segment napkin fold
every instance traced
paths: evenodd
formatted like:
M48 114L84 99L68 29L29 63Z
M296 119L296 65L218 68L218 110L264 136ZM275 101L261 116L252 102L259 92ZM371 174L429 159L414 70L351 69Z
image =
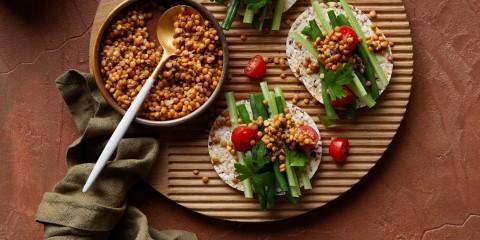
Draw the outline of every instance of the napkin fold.
M188 232L176 230L157 231L148 227L148 222L144 214L134 206L128 205L127 194L130 188L147 175L159 152L159 144L154 138L142 137L137 126L132 125L127 133L120 143L113 160L109 162L88 192L84 194L81 190L97 159L121 118L119 114L109 107L97 89L92 75L70 70L56 80L56 84L71 112L77 127L82 135L69 146L66 158L68 168L66 176L55 186L53 192L45 193L39 207L36 220L45 226L44 239L128 239L142 240L146 239L165 240L197 240L196 236Z

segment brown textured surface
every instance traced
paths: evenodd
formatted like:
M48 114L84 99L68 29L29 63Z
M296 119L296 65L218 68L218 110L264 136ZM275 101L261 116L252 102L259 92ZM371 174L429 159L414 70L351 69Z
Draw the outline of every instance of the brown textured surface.
M195 232L203 239L344 239L480 239L480 216L480 167L478 145L480 138L480 115L477 108L480 98L477 77L480 73L479 17L480 3L474 0L450 1L406 0L405 5L412 28L415 48L415 69L412 96L405 119L389 150L367 178L346 195L324 208L290 220L269 224L249 224L229 223L205 217L180 207L143 184L134 193L136 204L146 212L150 222L156 228L177 228ZM94 0L60 1L33 1L39 6L14 6L29 1L1 2L0 65L0 200L0 239L40 239L42 226L34 223L34 215L42 193L49 190L65 173L64 159L66 146L77 137L73 121L52 81L67 68L77 68L87 71L89 32L97 4Z
M316 121L322 134L323 152L327 153L328 145L332 136L348 137L350 141L350 153L346 164L338 166L328 154L323 154L320 166L312 181L313 190L305 191L296 207L285 200L278 201L274 211L264 211L259 208L257 200L244 198L243 194L231 188L220 179L210 163L207 148L207 131L209 127L205 119L199 119L178 128L180 134L163 134L161 141L167 145L153 168L148 181L158 191L179 204L197 212L220 219L245 222L260 222L278 220L299 215L320 207L333 200L348 190L365 176L381 157L393 138L403 118L409 98L413 75L413 49L409 26L402 0L350 0L351 3L367 12L374 9L379 15L375 22L395 44L393 48L394 64L393 75L387 90L382 96L377 106L372 109L359 111L354 122L343 121L327 129L319 123L318 115L324 115L323 107L317 104L305 104L301 101L297 104L308 112ZM253 30L249 25L236 22L226 34L230 52L230 74L234 77L225 83L224 89L235 92L237 99L247 98L250 92L260 92L258 82L248 79L243 72L244 63L254 55L285 57L286 36L290 27L285 24L279 32L267 34ZM285 71L287 79L280 79L281 70L279 65L271 64L268 69L266 78L270 87L281 86L288 101L296 93L302 98L309 97L309 93L299 81L295 79L290 70ZM93 56L99 30L115 7L126 0L101 0L92 28L90 51L91 55L90 62L92 72L97 61ZM217 19L223 19L226 7L206 0L198 0L210 10ZM290 9L283 19L294 19L310 5L309 1L302 0ZM213 108L225 109L223 96L218 100ZM209 184L201 182L201 176L209 176ZM192 173L196 169L201 171L200 175L195 177ZM240 34L246 34L247 41L241 41Z

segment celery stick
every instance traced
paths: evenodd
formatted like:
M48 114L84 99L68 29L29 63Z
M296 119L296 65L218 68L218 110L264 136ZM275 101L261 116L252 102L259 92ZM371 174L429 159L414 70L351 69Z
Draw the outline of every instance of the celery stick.
M272 25L271 29L275 31L279 30L281 25L282 16L285 6L285 1L287 0L277 0L275 6L274 14L273 17L272 21Z
M365 51L362 47L358 46L357 45L357 50L358 54L362 60L364 65L365 65L365 70L368 80L370 80L371 84L371 94L373 98L373 99L377 99L379 96L379 91L375 75L375 71L372 65L369 60L367 51Z
M288 190L288 185L285 179L285 176L280 172L279 165L280 165L279 161L275 161L274 165L273 167L275 176L278 184L280 188L283 192L287 192Z
M303 183L304 189L312 189L312 185L311 184L310 179L306 171L305 172L305 167L300 167L296 169L297 171L297 175L299 174L301 179Z
M266 15L267 13L268 7L266 6L264 7L263 7L259 17L258 18L258 23L257 30L262 31L263 29L264 24Z
M356 19L355 15L354 15L352 10L346 0L340 0L340 2L348 18L347 20L348 20L350 24L354 29L359 37L363 39L365 39L365 35L361 29L361 27L357 20Z
M267 99L268 105L269 110L271 115L276 115L278 114L278 110L276 105L275 98L270 93L270 89L269 91L267 82L261 82L260 85L264 98Z
M358 90L359 94L363 96L366 95L367 95L367 93L362 84L360 80L356 74L354 72L353 74L353 82Z
M280 96L276 96L276 94L274 97L276 101L278 111L280 112L278 113L282 113L284 108L285 108L285 107L282 102L282 100Z
M241 2L240 0L232 0L228 2L227 12L226 12L224 20L222 24L222 28L226 30L229 30L240 6Z
M385 73L381 67L376 57L376 55L368 50L368 46L366 42L366 38L365 35L362 30L361 27L353 13L352 10L346 0L340 0L340 2L343 6L344 10L348 17L348 20L354 29L361 40L361 44L360 45L367 53L368 58L380 80L384 86L388 86L388 81Z
M236 101L233 92L228 92L225 94L227 105L227 107L229 112L232 125L234 127L238 125L238 117L236 105ZM253 192L251 182L249 178L246 179L242 181L242 182L244 186L244 196L247 198L253 198ZM238 151L237 155L240 159L240 163L244 164L243 157L242 159L242 154Z
M288 183L290 187L290 193L292 197L299 197L301 194L300 188L298 182L298 177L297 177L295 169L291 165L291 159L290 154L286 154L286 158L285 161L287 177ZM285 152L286 153L291 150L286 146L283 147Z
M242 119L242 122L246 124L250 123L251 121L250 117L245 104L241 104L237 106L237 109L241 119Z
M357 96L361 102L365 103L369 108L371 108L375 106L376 104L375 100L369 95L359 96L357 94Z
M276 98L274 92L275 91L269 91L270 97L273 101L274 103L274 107L278 115L280 113L280 109L277 104Z
M286 169L287 175L289 186L293 187L298 186L297 181L295 178L295 172L294 174L293 169L290 165L289 167L289 162L287 159Z
M356 84L351 83L349 84L348 85L349 88L353 93L360 101L361 102L365 104L370 108L372 108L376 103L371 96L367 94L365 95L361 95L359 90L357 88Z
M297 204L298 202L298 197L293 197L291 191L291 189L289 188L286 194L286 197L289 202L293 204Z
M235 127L237 125L238 117L236 106L236 101L233 92L227 92L225 95L227 104L228 112L229 110L230 117L232 124Z
M321 23L324 30L328 33L334 31L325 17L324 9L322 8L317 0L313 0L312 2L312 6L317 17Z
M300 193L300 189L298 184L298 180L295 172L293 168L294 167L289 166L288 162L286 165L287 178L290 188L291 192L291 196L295 197L299 197L301 195Z
M301 195L301 191L299 186L294 186L296 187L290 187L292 195L292 197L300 197Z
M309 41L305 38L298 32L294 32L293 36L294 40L301 44L302 46L303 47L307 49L314 57L316 59L320 58L319 57L318 51L316 49L310 41Z
M367 104L367 106L371 108L372 107L376 104L375 100L368 94L356 74L354 74L353 83L354 84L350 84L354 89L354 94L358 96L356 97L359 97L360 101L366 104Z
M288 106L283 93L282 89L278 87L276 87L275 89L274 87L275 94L276 96L281 98L281 100L283 108L287 108ZM285 110L283 109L279 109L279 112L283 112Z
M253 97L254 101L253 100L254 105L251 105L251 106L255 108L257 113L258 113L258 116L261 116L264 120L268 119L268 111L263 103L264 98L262 94L263 93L255 93ZM252 104L252 102L250 103Z
M366 79L365 77L360 71L356 70L355 69L354 73L359 79L363 87L364 86L365 88L366 83ZM365 90L368 92L368 89Z
M251 9L247 7L245 10L244 14L243 23L251 23L253 22L253 18L255 14L255 10Z
M277 87L273 89L275 91L275 95L280 97L282 100L282 105L285 107L287 107L287 101L285 101L285 95L283 95L283 92L281 88Z
M356 49L356 50L358 54L362 60L364 65L365 65L365 72L368 80L370 80L372 84L370 89L372 98L375 100L379 97L379 92L376 80L375 74L375 70L370 62L368 55L368 49L363 48L361 45L358 45ZM344 14L340 14L337 18L338 22L342 25L351 26Z
M327 84L324 78L321 81L321 92L324 105L326 112L326 116L331 120L335 119L339 119L339 118L334 108L331 104L331 100L328 94L327 89Z
M372 97L374 100L378 99L378 98L380 94L378 87L378 85L375 78L372 80L371 81L371 93Z
M249 101L252 113L253 119L257 119L259 115L258 112L256 108L255 99L255 93L254 95L253 93L249 95Z

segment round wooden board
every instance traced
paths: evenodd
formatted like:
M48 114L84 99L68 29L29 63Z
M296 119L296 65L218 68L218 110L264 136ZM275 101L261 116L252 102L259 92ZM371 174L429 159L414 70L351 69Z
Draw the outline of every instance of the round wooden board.
M208 128L206 117L173 129L159 129L159 138L162 143L162 151L148 179L149 183L161 193L177 203L194 211L213 217L227 220L256 222L278 220L299 215L320 207L347 191L363 177L377 163L392 140L404 116L409 99L413 73L413 49L409 25L402 0L350 0L349 2L365 11L376 10L378 17L374 21L393 42L394 70L391 83L374 109L360 109L355 122L343 121L327 129L318 122L318 115L324 113L323 107L317 104L305 104L301 100L298 105L314 117L321 132L324 149L324 153L328 153L328 145L332 136L349 137L351 146L347 163L341 166L334 163L329 154L324 155L319 169L312 182L313 190L305 191L298 206L282 200L277 202L276 210L262 211L255 200L245 199L242 193L231 188L220 180L210 163L207 146ZM234 78L226 83L224 91L234 90L238 99L245 98L249 92L259 92L258 82L250 80L243 75L243 68L248 59L257 53L266 56L285 56L285 42L289 27L284 23L280 32L267 34L257 31L242 23L236 19L231 30L226 32L230 50L230 72ZM289 69L285 70L287 79L280 79L281 70L279 65L270 64L266 79L271 87L278 86L283 87L288 101L296 94L302 99L310 96L303 85L295 79ZM100 0L92 29L91 42L96 37L99 27L111 10L119 3L126 0ZM284 20L288 18L293 20L310 4L308 0L299 0L285 15ZM221 21L224 17L226 7L206 0L198 0L205 6ZM222 95L212 110L218 112L225 107L225 101ZM210 181L207 185L201 181L201 176L208 176ZM191 173L195 168L201 171L197 177ZM246 42L240 40L241 33L247 36Z

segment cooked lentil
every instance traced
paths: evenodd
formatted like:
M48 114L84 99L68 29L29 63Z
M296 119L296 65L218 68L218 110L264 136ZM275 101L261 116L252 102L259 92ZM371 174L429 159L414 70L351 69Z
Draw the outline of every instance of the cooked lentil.
M209 177L207 176L203 176L202 178L202 182L206 184L207 183L209 182Z
M270 149L272 153L271 160L273 162L278 160L282 162L285 160L284 151L276 144L283 142L287 143L290 147L294 148L297 144L301 146L309 144L313 141L309 135L304 133L298 129L300 126L305 125L304 121L295 122L292 118L292 114L288 108L286 111L279 114L280 115L273 116L269 119L263 122L264 128L264 132L261 141L263 141L268 149Z
M232 181L233 184L238 184L240 182L237 178L233 178Z
M389 46L393 46L393 42L392 42L385 38L383 34L378 27L374 24L372 24L371 28L375 35L366 37L366 41L370 51L377 53L383 54L386 50L387 51Z
M220 161L220 157L218 156L213 156L212 159L212 163L214 164L218 164Z

